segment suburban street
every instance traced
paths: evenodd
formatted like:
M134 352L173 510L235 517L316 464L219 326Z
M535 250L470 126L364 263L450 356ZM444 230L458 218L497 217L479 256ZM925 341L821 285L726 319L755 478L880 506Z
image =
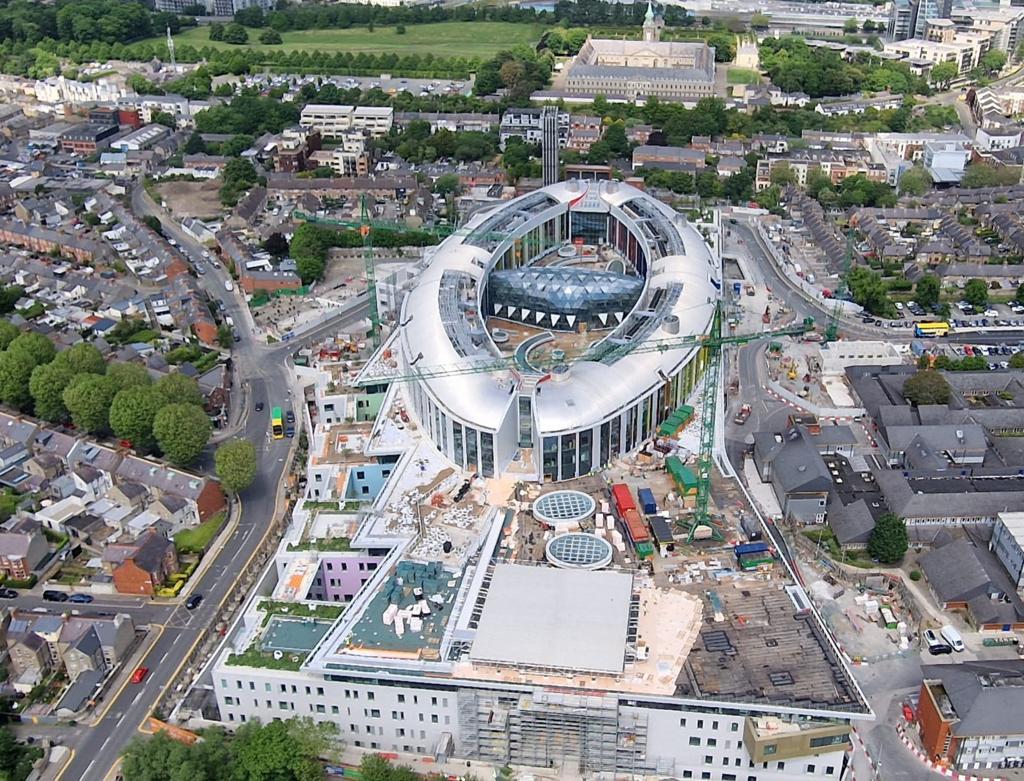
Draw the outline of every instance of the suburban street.
M141 684L122 683L115 690L106 692L97 706L95 727L80 725L49 733L73 749L74 754L56 778L95 781L106 778L126 745L139 731L207 626L215 622L233 594L237 576L254 557L270 527L287 458L295 439L272 440L269 435L269 416L272 405L295 409L288 360L292 353L367 315L365 298L356 301L303 336L285 344L268 346L254 340L249 312L239 293L225 290L226 271L211 268L200 280L213 299L223 300L227 311L239 325L240 342L235 343L231 354L234 368L233 404L247 406L230 418L241 421L235 434L256 444L258 465L256 481L240 495L234 529L222 545L207 554L209 564L186 594L203 594L203 601L195 611L186 610L183 599L174 604L130 597L98 597L92 604L75 606L85 612L93 611L129 613L137 625L149 625L156 639L146 638L144 656L131 661L131 667L146 666L150 672ZM166 236L173 237L181 247L198 256L204 250L138 187L132 194L132 208L139 217L151 213L159 218ZM45 607L55 612L68 608L43 601L39 596L25 594L12 603L23 609ZM263 401L264 409L257 413L254 402Z

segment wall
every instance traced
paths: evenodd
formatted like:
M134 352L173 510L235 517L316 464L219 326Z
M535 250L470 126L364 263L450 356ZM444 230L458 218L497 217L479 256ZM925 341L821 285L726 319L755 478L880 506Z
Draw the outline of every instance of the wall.
M375 500L383 488L394 469L394 464L363 464L349 468L345 495L345 499L357 499L369 501Z
M376 569L383 557L371 556L360 553L325 553L321 555L319 569L314 579L308 595L310 599L332 602L347 602L351 600Z
M944 755L943 749L945 741L950 730L950 725L943 720L931 696L926 682L922 682L917 711L918 730L924 752L931 759L937 759ZM952 744L949 750L953 750Z
M375 420L382 406L385 395L382 391L381 393L361 394L355 398L356 408L356 420L359 422L371 422Z

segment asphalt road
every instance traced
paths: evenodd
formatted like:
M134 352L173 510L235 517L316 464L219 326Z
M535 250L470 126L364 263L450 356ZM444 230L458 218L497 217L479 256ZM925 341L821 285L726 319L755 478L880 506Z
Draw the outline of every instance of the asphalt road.
M93 604L76 606L82 610L125 610L139 623L147 623L159 634L143 658L134 663L149 668L149 675L140 685L127 684L108 694L98 707L99 721L94 727L80 728L68 741L76 753L58 777L70 781L99 781L107 776L127 743L136 735L205 628L216 620L219 610L230 598L236 577L254 555L273 518L280 481L292 439L274 440L269 437L269 413L271 406L294 407L287 355L349 322L365 316L365 304L342 312L304 337L280 346L268 346L254 341L249 312L236 290L230 293L224 287L227 271L210 268L199 280L214 299L222 300L236 324L241 338L232 351L237 383L234 399L245 404L263 400L264 410L249 409L238 435L257 445L258 473L252 485L241 494L241 509L236 528L222 547L207 554L215 558L201 576L192 593L201 593L205 599L197 609L189 612L183 604L169 605L132 598L99 598ZM180 229L139 187L132 193L132 208L138 216L152 214L160 219L165 233L198 257L204 249ZM17 600L19 607L56 606L27 595ZM238 394L239 386L247 388L248 394Z

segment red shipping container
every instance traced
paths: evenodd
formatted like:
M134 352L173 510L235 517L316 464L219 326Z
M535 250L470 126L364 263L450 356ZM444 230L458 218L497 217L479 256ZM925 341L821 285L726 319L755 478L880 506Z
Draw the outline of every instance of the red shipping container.
M628 486L624 484L617 484L612 486L612 496L618 512L620 516L623 516L627 510L635 510L636 506Z
M627 530L628 535L634 544L637 544L650 541L650 534L647 526L634 508L626 511L623 515L623 519Z

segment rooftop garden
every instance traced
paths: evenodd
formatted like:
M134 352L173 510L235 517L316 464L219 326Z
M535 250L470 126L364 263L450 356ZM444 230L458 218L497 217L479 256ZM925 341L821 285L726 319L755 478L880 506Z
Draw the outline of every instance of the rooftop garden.
M263 668L279 670L299 671L306 656L304 653L284 653L280 659L275 659L273 653L261 651L255 644L240 654L230 653L225 663L230 666L242 666Z
M259 603L258 609L266 613L263 622L264 626L274 614L285 615L289 617L312 618L333 621L342 615L345 605L321 604L313 605L301 602L293 602L265 599Z
M315 550L323 552L346 552L351 550L351 540L346 537L334 537L336 538L306 539L296 543L291 543L287 546L289 551L300 551Z

